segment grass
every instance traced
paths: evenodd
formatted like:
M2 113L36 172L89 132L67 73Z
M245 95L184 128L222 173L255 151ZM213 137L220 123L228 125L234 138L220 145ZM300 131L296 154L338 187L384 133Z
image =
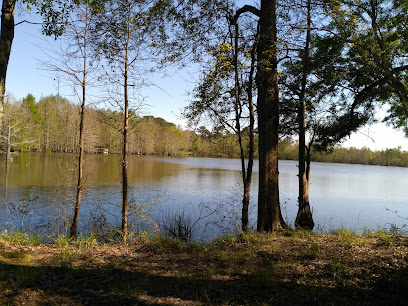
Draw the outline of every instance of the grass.
M31 231L13 231L9 232L6 230L0 234L0 238L3 239L7 240L11 243L17 245L39 245L45 242L45 237L39 233L35 233Z
M408 292L408 238L394 235L384 231L370 232L360 236L350 230L342 229L329 234L314 234L310 232L293 230L264 234L253 232L223 237L207 243L188 243L173 238L151 237L142 236L125 245L103 244L91 236L77 238L72 240L59 236L51 243L39 243L40 240L13 239L25 235L4 232L0 238L0 304L22 304L29 299L31 304L61 305L105 304L206 305L246 304L250 305L291 304L341 305L348 304L399 304Z

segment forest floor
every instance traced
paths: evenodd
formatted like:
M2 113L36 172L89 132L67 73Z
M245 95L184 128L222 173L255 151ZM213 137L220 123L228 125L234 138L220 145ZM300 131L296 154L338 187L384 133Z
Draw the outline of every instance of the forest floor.
M0 240L0 305L206 305L406 305L408 300L408 238L380 232L363 235L358 235L346 230L340 230L334 234L313 234L301 231L286 231L281 233L263 234L252 233L230 237L220 238L210 243L200 244L187 244L176 240L160 238L140 239L126 245L97 244L95 240L75 243L63 239L52 243L42 244L15 242L3 236Z

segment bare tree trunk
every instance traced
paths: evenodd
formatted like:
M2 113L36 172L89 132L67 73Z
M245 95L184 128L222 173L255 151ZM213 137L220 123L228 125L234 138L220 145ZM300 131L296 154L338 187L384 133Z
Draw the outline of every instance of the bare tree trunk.
M234 93L235 97L235 126L238 137L238 141L240 149L241 168L243 185L242 214L241 221L242 231L244 232L248 231L249 221L249 211L250 195L253 169L254 149L254 117L253 92L253 77L255 68L256 52L256 40L254 43L251 53L251 67L249 77L248 85L246 89L248 97L249 118L250 120L249 128L250 132L249 138L249 154L247 167L245 164L245 156L243 144L241 122L243 107L240 99L241 91L239 77L238 63L239 45L239 27L237 19L237 16L236 16L230 20L230 25L234 27L234 33L231 33L231 40L233 36L234 53L233 51L235 83Z
M86 24L83 39L83 57L83 69L82 92L82 97L80 118L79 133L79 146L78 169L77 187L76 194L76 201L74 215L70 231L70 237L75 237L77 233L77 229L82 196L83 190L83 174L84 152L84 126L85 112L86 96L87 56L87 37L88 15L88 8L87 6L85 20Z
M123 154L122 169L122 241L124 244L127 240L128 232L128 171L128 139L128 121L129 117L128 102L128 70L129 68L128 57L129 56L128 52L130 37L130 21L129 19L128 28L128 33L126 45L125 63L124 80L124 100L125 104L124 111L123 141L123 149L122 156Z
M8 64L9 61L12 44L14 37L14 20L16 0L3 0L2 7L1 23L0 46L0 132L1 134L3 129L4 111L4 103L5 87Z
M6 158L6 163L8 163L12 161L11 152L11 131L10 122L6 127L7 134L6 139L6 155L5 160Z
M234 102L235 114L235 120L236 132L238 136L238 141L240 150L241 168L242 178L244 190L243 194L242 207L242 216L241 221L242 231L246 232L248 229L248 219L249 221L248 212L249 205L250 187L246 179L246 172L245 159L242 139L241 122L240 124L242 109L240 98L240 83L239 78L238 63L239 33L239 29L238 22L235 22L234 27L234 33L231 35L235 38L233 42L234 48L233 56L234 62L234 76L235 74L234 86L235 104Z
M309 211L310 209L309 200L309 196L310 178L311 160L311 150L312 146L310 143L309 146L305 149L307 149L306 156L306 180L304 196L304 200L305 204L309 207ZM314 226L314 223L312 219L313 224ZM310 213L310 215L312 215L311 212Z
M258 119L259 141L259 183L258 206L258 217L257 230L261 232L269 232L275 229L280 229L285 226L280 207L279 198L278 163L278 143L279 135L278 131L279 123L279 103L278 82L277 57L276 0L261 0L261 6L259 23L260 27L260 32L257 50L258 58L258 69L256 79L258 90Z
M299 97L298 117L299 133L299 165L298 169L299 189L298 197L299 205L297 216L295 222L296 227L299 227L312 230L314 226L314 223L308 198L309 190L309 184L306 173L305 164L305 149L306 151L305 133L306 129L305 124L305 117L306 103L305 96L307 83L307 79L309 71L309 55L310 43L311 21L311 1L308 0L307 5L307 24L306 41L303 56L303 68L301 86L301 91ZM309 172L310 170L310 160L309 162Z
M255 113L253 99L253 88L255 68L257 43L259 38L258 32L251 51L251 66L248 83L247 91L249 112L249 121L250 119L249 128L249 149L247 171L247 175L245 181L246 185L244 187L244 195L243 208L248 214L248 209L250 197L250 192L252 180L253 166L255 150ZM244 217L248 219L248 215Z

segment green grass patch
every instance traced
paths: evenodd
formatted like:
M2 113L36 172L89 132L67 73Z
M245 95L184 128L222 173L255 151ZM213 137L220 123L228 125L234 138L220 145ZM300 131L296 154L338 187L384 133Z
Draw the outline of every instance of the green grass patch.
M343 228L339 228L341 229L338 229L331 231L331 234L339 237L340 239L341 244L348 247L351 247L353 243L356 243L357 239L360 236L353 231L349 229Z
M44 243L46 239L43 235L30 231L24 231L26 230L18 231L8 231L6 230L1 233L0 237L5 240L8 241L13 244L18 246L27 245L39 245Z
M393 235L388 232L384 229L378 229L375 233L384 243L389 244L392 240L394 237Z

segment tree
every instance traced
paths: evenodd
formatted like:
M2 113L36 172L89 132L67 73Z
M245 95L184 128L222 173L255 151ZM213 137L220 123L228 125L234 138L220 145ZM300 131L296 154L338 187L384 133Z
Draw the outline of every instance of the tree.
M259 151L259 172L258 217L257 230L261 232L279 229L285 226L281 212L279 200L278 159L279 123L279 102L277 48L276 9L276 1L261 0L261 7L259 13L259 38L257 50L257 66L256 83L258 90L257 107L258 113Z
M243 14L250 13L258 18L259 34L256 56L257 60L255 81L258 93L257 100L259 141L258 145L260 162L258 208L258 220L257 229L262 232L282 228L285 224L281 212L279 198L278 164L279 114L279 100L277 59L276 1L261 0L260 10L250 5L246 5L237 10L233 20L233 24L238 21ZM220 41L228 32L222 32L222 27L219 27L219 21L224 19L225 7L225 2L211 1L193 1L183 2L168 0L161 0L154 8L155 12L160 12L159 16L165 16L175 30L169 35L163 35L165 50L171 54L170 59L177 59L188 50L194 54L195 59L200 56L213 39ZM192 41L194 46L189 49ZM167 29L163 25L162 29Z
M350 59L361 72L358 82L366 89L361 92L362 96L383 101L387 101L390 105L389 115L386 119L397 128L402 128L408 136L408 72L407 57L408 49L407 34L408 18L406 13L408 8L406 1L375 0L366 0L355 3L345 0L345 7L348 11L349 18L339 9L337 15L340 20L336 26L344 32L354 24L358 24L350 35L348 55Z
M22 101L22 106L26 111L29 115L28 121L25 123L30 126L30 138L34 139L33 145L31 143L28 143L27 151L31 151L32 149L39 150L40 148L40 135L41 131L40 129L43 118L40 113L39 106L36 102L35 98L32 94L28 94Z
M224 41L211 48L209 52L211 54L209 66L203 74L203 80L195 90L194 100L185 109L184 114L189 121L197 124L202 117L208 117L214 126L220 126L227 131L232 131L238 143L239 156L241 160L241 168L243 188L241 227L243 231L248 231L250 192L252 177L254 155L255 121L255 114L253 98L254 94L254 82L256 55L257 32L252 23L247 24L247 29L240 30L238 20L229 11L225 16L229 34ZM248 143L244 143L244 130L247 130L249 139ZM202 127L201 134L208 134L208 130ZM224 138L224 142L230 137L229 132ZM226 156L235 157L234 151Z
M0 138L1 142L4 144L6 156L6 162L12 161L11 150L25 151L33 144L38 142L38 136L36 133L32 133L35 128L33 125L32 112L28 106L30 104L34 110L36 107L35 100L32 95L28 95L23 101L16 101L14 97L8 95L4 110L4 123L5 133Z
M83 189L84 149L85 151L84 140L85 116L87 92L87 88L92 81L90 81L90 74L92 65L90 58L93 51L89 45L90 26L94 22L93 18L100 7L99 1L82 0L78 1L73 1L72 12L69 18L69 22L63 35L65 39L64 49L60 50L51 50L52 54L48 54L49 61L44 63L46 69L55 73L63 75L72 86L76 96L80 99L79 121L78 128L67 134L72 135L72 143L76 143L79 145L73 145L72 151L79 151L78 160L78 167L76 191L76 196L73 219L70 229L70 237L76 236ZM76 138L76 131L80 131ZM80 87L80 93L76 90Z
M90 27L93 21L92 19L98 7L94 1L83 0L76 3L75 12L75 20L71 19L66 36L68 40L73 41L73 44L68 43L68 48L64 53L62 58L62 66L53 66L54 69L64 73L71 77L74 87L79 85L81 89L80 108L79 136L78 143L79 152L78 161L78 167L76 191L76 198L73 218L70 230L70 237L75 237L77 233L78 222L83 189L84 144L85 115L86 107L87 88L89 84L89 74L90 70L89 59L90 52L92 52L91 48L88 46ZM80 62L78 66L73 66L72 61L76 62Z
M98 15L99 19L95 26L94 30L99 38L97 42L103 57L109 69L105 76L110 85L109 92L109 100L113 101L115 107L121 108L123 124L121 130L123 138L122 149L122 240L126 242L128 235L128 164L129 132L129 116L130 114L129 103L131 99L135 100L137 94L140 94L140 89L147 84L146 80L142 76L146 75L147 69L141 65L138 66L143 59L149 47L146 39L147 35L146 27L148 23L149 2L143 0L137 1L129 1L112 0L106 2L103 12Z
M307 79L309 75L310 63L310 55L309 55L311 35L311 0L307 0L306 25L306 37L302 61L303 65L301 81L301 88L299 96L298 116L299 144L299 154L298 158L299 162L299 171L298 175L299 183L299 193L298 197L299 205L297 216L294 224L302 228L313 229L314 223L310 207L309 200L310 172L310 147L306 149L306 122L305 118L306 114L306 93ZM309 150L307 156L305 154L305 149ZM305 168L305 163L308 166Z

